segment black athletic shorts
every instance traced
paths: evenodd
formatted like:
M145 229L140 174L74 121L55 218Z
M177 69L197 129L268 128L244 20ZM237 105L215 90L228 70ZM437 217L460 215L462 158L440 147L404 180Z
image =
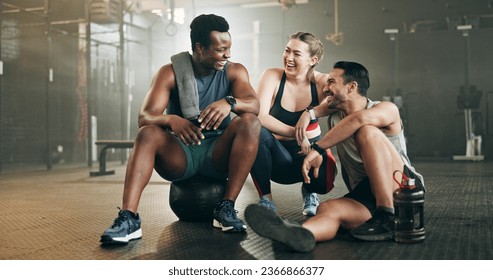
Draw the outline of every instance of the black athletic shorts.
M368 177L367 177L361 181L355 188L343 197L350 198L357 201L367 207L371 214L375 211L376 207L376 200L371 190L371 186Z

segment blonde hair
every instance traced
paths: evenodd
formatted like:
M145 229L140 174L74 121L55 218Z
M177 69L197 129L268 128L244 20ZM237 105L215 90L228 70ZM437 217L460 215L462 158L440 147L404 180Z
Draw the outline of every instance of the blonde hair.
M318 59L317 63L314 64L310 69L307 74L310 80L314 80L314 69L317 64L322 60L324 53L324 48L322 43L319 38L312 34L313 33L303 32L296 32L289 37L289 40L293 39L297 39L305 43L309 46L309 52L311 57L317 57Z

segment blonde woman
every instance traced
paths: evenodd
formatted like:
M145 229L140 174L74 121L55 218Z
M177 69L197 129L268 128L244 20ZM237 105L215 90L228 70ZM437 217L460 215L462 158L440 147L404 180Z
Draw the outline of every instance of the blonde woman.
M291 35L282 56L284 68L273 68L265 70L259 81L257 91L260 103L259 119L262 125L259 147L256 159L251 171L251 175L260 197L259 204L276 212L276 209L271 191L271 181L281 184L292 184L303 181L301 170L303 159L310 150L312 143L320 138L321 131L318 122L313 113L313 108L326 103L323 89L329 75L318 72L314 68L323 58L323 46L319 39L311 33L303 32L298 32ZM324 160L317 178L313 178L310 184L303 183L301 189L303 200L303 214L309 216L315 215L319 202L317 193L323 194L328 192L332 189L336 171L335 160L328 149L325 154L318 159ZM310 123L299 121L302 114L311 114Z

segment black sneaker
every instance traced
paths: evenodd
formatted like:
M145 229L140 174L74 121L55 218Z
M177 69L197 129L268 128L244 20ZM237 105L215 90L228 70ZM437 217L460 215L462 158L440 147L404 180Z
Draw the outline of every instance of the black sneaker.
M373 217L358 227L350 231L350 235L357 239L367 241L382 241L394 239L395 227L394 221L395 217L393 214L380 209L378 209L373 213Z
M255 233L263 237L280 242L289 248L295 251L304 253L312 251L316 244L315 237L309 230L302 227L301 225L290 222L280 217L274 212L265 207L251 203L245 210L245 219Z
M141 222L138 214L134 214L127 210L120 210L117 217L114 221L113 225L104 232L101 236L100 242L104 244L125 244L132 240L136 239L140 239L142 237Z
M237 212L234 208L234 203L228 200L224 200L218 204L214 210L213 217L213 226L217 228L221 228L225 232L244 232L246 229L246 225L238 218L236 214Z

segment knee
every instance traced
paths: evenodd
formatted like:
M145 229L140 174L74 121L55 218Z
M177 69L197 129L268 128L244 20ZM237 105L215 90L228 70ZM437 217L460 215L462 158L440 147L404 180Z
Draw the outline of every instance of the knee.
M320 214L327 214L333 212L330 210L331 206L328 200L324 202L320 203L317 209L317 213Z
M148 125L141 127L138 132L136 139L136 142L143 143L151 141L155 141L158 139L163 139L163 138L166 133L164 129L156 125Z
M260 136L260 143L264 145L268 145L267 144L273 137L272 133L264 127L261 127Z
M370 125L365 125L358 129L358 130L355 134L355 141L359 144L363 144L373 142L371 141L377 138L377 137L384 136L383 132L378 128L374 126Z
M253 136L258 138L260 133L261 127L262 127L260 122L258 118L255 114L249 113L244 113L240 115L239 115L233 119L232 125L233 125L238 128L238 131L246 133L248 135Z
M319 204L319 205L317 209L317 216L322 217L335 221L340 224L341 220L341 214L337 206L337 201L333 200L328 200Z

